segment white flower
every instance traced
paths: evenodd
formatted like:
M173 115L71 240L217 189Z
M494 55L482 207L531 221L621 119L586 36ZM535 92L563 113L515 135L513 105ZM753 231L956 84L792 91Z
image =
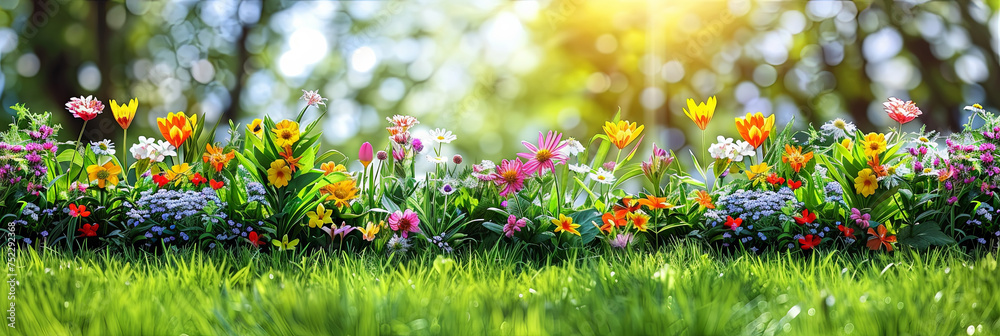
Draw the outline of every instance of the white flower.
M104 155L115 156L116 152L114 145L110 140L106 139L98 142L91 142L91 148L93 152L97 155Z
M590 167L584 164L579 164L575 165L573 164L569 164L568 167L571 171L582 174L588 173L592 170L591 169Z
M755 149L747 142L739 140L735 143L733 143L731 138L725 138L719 135L718 140L719 142L710 146L709 151L713 159L726 159L732 161L742 161L745 156L752 156L756 154Z
M489 160L482 160L480 164L474 166L473 168L475 172L489 171L490 170L494 169L496 166L494 162Z
M437 164L444 164L448 162L447 158L446 158L442 156L437 156L430 154L429 153L426 157L429 162Z
M318 94L318 90L310 91L303 90L303 95L301 99L306 101L308 105L326 105L323 101L328 99L322 97Z
M615 178L612 173L607 171L602 168L598 168L596 172L590 174L590 178L595 181L601 183L606 184L610 184L614 182Z
M974 105L964 107L964 110L969 111L971 111L975 113L985 113L985 111L981 105L979 104L972 104Z
M573 138L571 138L561 142L560 145L565 145L560 151L568 156L576 156L585 151L586 149L580 142Z
M430 132L431 137L435 142L444 144L445 143L449 143L457 139L457 137L447 130L438 128Z
M937 132L933 131L929 131L928 133L922 134L912 141L918 145L923 145L931 148L936 149L938 145L937 140L939 136L938 136Z
M831 120L821 126L821 130L826 134L834 136L834 138L838 140L846 137L850 135L855 133L857 129L855 125L840 118L835 119Z
M742 161L743 157L747 157L756 155L756 151L755 151L754 147L747 142L740 140L732 147L734 152L733 161Z

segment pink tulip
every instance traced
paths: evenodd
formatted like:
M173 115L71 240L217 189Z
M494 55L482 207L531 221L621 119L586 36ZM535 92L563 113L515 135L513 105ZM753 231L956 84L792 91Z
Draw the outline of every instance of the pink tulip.
M367 167L373 159L373 150L372 145L368 142L364 142L361 146L358 153L358 159L367 169Z

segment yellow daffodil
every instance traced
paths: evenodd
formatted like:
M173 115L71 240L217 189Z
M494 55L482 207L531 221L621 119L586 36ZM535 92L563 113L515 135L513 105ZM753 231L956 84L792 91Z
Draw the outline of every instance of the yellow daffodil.
M684 109L686 116L692 120L701 130L705 130L713 116L717 105L716 97L714 95L708 99L706 103L695 104L693 99L687 99L687 109Z
M745 172L747 175L749 180L753 180L758 177L765 175L771 168L765 161L757 165L751 165Z
M247 124L247 128L250 132L258 137L261 137L263 130L262 119L254 119L248 126Z
M87 169L89 181L97 181L98 187L103 189L108 185L117 185L119 181L118 175L122 171L120 167L112 161L110 161L102 165L90 165Z
M385 222L381 222L377 225L371 222L370 222L363 228L357 228L363 235L363 239L367 241L373 241L376 235L380 230L381 226L383 226Z
M270 168L267 170L269 183L274 186L279 188L287 186L292 174L290 169L284 160L279 159L274 161L270 164Z
M322 203L317 205L316 210L305 213L309 219L308 224L310 228L315 228L324 226L326 224L330 224L333 222L332 217L332 210L327 210Z
M622 120L617 122L617 124L610 122L606 122L603 128L604 131L614 145L620 150L627 146L639 136L644 129L644 125L638 125L635 123L630 123L627 121Z
M165 172L165 177L170 181L174 181L177 186L186 179L182 178L189 172L191 168L189 164L184 163L179 165L175 165Z

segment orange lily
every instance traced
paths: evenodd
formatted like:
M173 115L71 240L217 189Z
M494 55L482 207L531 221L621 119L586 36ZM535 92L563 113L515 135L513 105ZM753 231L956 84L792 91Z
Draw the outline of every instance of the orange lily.
M887 230L884 225L880 225L877 229L877 234L875 229L871 228L868 229L868 234L872 235L867 242L867 246L872 250L879 250L883 244L887 249L890 253L893 249L891 243L897 242L896 236L887 235Z
M221 172L227 163L235 157L235 151L231 149L229 153L223 153L223 147L217 147L210 144L206 144L206 151L203 155L203 161L213 167L217 172Z
M786 153L782 156L782 161L789 164L797 174L813 157L813 153L809 152L804 154L803 155L801 146L792 146L787 144L785 145Z

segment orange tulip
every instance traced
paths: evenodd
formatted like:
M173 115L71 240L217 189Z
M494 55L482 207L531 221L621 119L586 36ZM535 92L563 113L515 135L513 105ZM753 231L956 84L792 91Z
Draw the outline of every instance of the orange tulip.
M187 117L184 112L178 112L174 113L169 113L166 118L157 118L157 125L164 138L174 147L179 148L190 136L194 127L197 123L197 114Z
M754 113L756 114L747 113L745 117L741 118L735 118L738 131L744 140L751 144L755 149L760 147L769 136L770 132L773 128L774 124L774 115L771 115L765 118L761 112Z

